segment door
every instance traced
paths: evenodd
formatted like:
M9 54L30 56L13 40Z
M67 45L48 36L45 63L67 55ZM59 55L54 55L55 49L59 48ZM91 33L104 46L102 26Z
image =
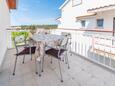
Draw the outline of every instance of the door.
M113 36L115 36L115 16L113 19Z

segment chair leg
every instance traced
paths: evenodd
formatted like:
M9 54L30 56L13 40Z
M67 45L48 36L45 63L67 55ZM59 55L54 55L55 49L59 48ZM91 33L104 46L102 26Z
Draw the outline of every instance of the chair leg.
M37 63L39 63L39 78L41 75L41 61Z
M32 60L32 53L31 55L31 62Z
M38 66L36 65L38 65L37 62L36 57L35 60L35 64L36 74L38 74ZM38 62L39 64L39 76L41 76L40 72L41 72L40 68L41 62Z
M41 70L43 73L44 69L43 71L44 61L44 57L43 55L42 62L42 70Z
M19 56L16 56L14 67L13 71L13 75L15 75L16 66L17 62L17 57Z
M52 58L51 56L51 60L50 63L52 64L53 63Z
M66 59L67 55L67 53L64 57L65 64L67 64L67 57Z
M61 82L63 82L63 79L61 69L60 60L58 58L59 70L60 70Z
M67 63L67 57L66 59L67 55L67 52L65 52L65 54L63 58L63 59L65 63L66 65Z
M61 57L61 61L65 62L63 61L65 61L65 57Z
M38 74L37 64L36 57L35 59L35 64L36 74Z
M72 53L70 53L70 56L72 56Z
M66 50L66 60L68 65L68 69L70 69L68 57L67 52Z
M30 46L30 52L31 60L32 62L32 57L31 48Z
M25 60L25 56L24 54L23 61L22 63L24 64Z
M69 49L70 56L72 56L71 47L71 42L70 45L70 51Z

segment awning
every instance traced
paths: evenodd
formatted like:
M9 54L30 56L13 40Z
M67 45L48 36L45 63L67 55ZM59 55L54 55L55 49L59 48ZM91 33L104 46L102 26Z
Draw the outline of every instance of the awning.
M91 16L95 16L97 13L86 13L86 14L76 17L77 19L78 20L86 18Z
M110 4L112 5L107 5L94 8L89 9L86 11L91 12L99 12L104 11L111 10L115 9L115 4Z
M61 17L59 17L55 20L60 21L61 21Z

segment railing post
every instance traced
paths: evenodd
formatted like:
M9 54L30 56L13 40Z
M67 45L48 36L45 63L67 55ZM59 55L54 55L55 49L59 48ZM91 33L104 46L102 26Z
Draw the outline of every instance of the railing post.
M110 56L109 54L109 59L110 61L109 66L112 67L111 62L111 55ZM110 50L110 54L111 54L111 49Z
M75 53L77 53L76 50L76 40L75 43Z
M105 61L106 55L105 51L106 53L105 48L104 46L104 62L103 60L104 65L106 65Z
M76 53L78 53L78 42L76 42Z
M83 44L81 40L81 55L83 55Z
M99 55L99 52L100 48L98 46L98 57L97 60L99 64L100 53Z
M112 60L111 55L109 57L110 62L109 65L111 67L112 67L111 60ZM110 55L111 53L112 55L112 44L111 42L110 51ZM112 39L111 37L111 41L112 43Z
M87 57L87 53L86 46L86 42L85 44L85 57Z
M79 41L78 43L78 55L79 53Z

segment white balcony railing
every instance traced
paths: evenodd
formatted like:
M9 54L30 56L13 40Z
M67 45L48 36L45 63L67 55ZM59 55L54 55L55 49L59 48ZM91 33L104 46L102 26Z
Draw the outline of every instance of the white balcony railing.
M71 51L88 59L89 60L93 61L106 67L110 69L115 70L115 38L111 36L101 34L95 35L98 33L94 34L92 31L92 33L80 31L66 30L57 30L52 32L56 34L61 34L61 32L67 32L71 33L72 38L71 41Z

